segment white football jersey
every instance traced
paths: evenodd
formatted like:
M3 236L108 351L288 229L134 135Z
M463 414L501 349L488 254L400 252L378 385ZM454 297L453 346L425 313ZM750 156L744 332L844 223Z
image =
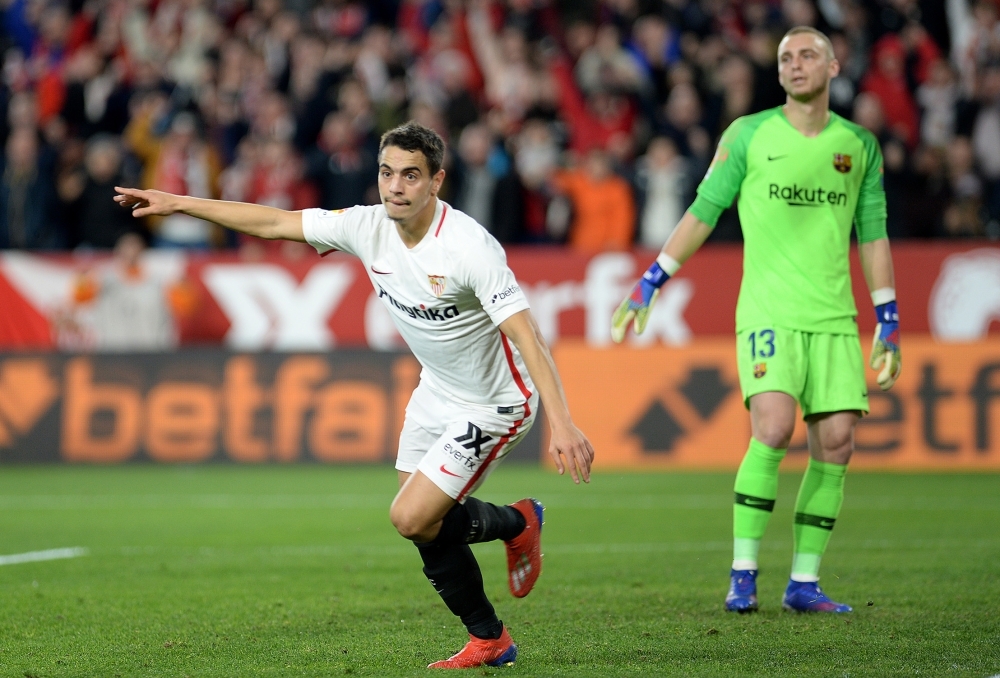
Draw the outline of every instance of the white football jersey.
M321 255L336 249L360 257L376 292L387 308L404 340L422 365L421 380L439 396L452 401L494 409L523 405L535 390L518 350L497 327L515 313L530 308L527 299L506 262L505 252L497 241L472 218L438 199L432 224L423 239L413 249L405 246L383 206L358 206L343 210L306 209L302 213L304 237Z

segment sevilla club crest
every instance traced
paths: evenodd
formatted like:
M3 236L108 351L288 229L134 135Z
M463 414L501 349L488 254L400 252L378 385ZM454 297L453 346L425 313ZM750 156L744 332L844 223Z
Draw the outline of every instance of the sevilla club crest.
M852 160L850 155L836 153L838 154L834 154L833 165L838 172L846 174L852 169Z
M445 276L433 275L428 275L429 283L432 291L436 297L441 297L445 289L446 281Z

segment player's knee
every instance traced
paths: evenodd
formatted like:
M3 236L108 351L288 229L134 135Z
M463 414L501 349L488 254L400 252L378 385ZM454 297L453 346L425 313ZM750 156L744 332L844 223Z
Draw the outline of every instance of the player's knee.
M404 506L393 504L390 510L390 519L396 529L401 536L412 541L425 541L424 537L428 527L422 519Z
M847 436L847 438L824 441L823 450L823 456L826 461L830 463L841 464L847 464L851 457L853 450L853 436Z
M794 419L789 422L778 420L763 422L759 424L753 434L758 441L769 447L777 449L787 449L794 431Z
M787 449L794 431L796 422L796 403L794 397L782 392L764 392L750 397L750 409L752 434L755 439L771 448L780 449Z

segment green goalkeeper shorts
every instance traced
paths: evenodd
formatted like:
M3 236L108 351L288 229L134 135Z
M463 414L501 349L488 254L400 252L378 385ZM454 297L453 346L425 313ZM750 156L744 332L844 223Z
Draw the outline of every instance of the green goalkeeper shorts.
M758 328L737 333L737 349L739 378L745 405L749 407L749 397L762 392L777 391L786 393L797 399L805 418L813 414L844 411L869 412L863 357L858 336L854 335L803 332L776 327Z

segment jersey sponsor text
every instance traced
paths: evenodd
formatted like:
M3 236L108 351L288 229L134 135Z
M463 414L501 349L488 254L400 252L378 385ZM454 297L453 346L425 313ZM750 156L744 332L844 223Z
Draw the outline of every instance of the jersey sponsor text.
M450 442L443 446L443 452L448 455L464 468L470 470L474 470L480 462L479 455L467 454L458 446Z
M442 308L437 307L425 308L419 308L402 304L395 299L380 286L378 289L380 298L385 297L391 305L404 312L412 318L417 318L432 321L441 321L460 316L459 308L455 304Z
M516 293L521 291L520 285L514 284L502 291L493 295L491 303L495 303L496 301L505 299L510 296Z
M831 191L821 188L815 188L811 189L794 184L790 186L780 186L772 182L769 186L769 198L784 200L789 206L796 206L817 207L823 204L828 204L836 206L843 206L848 204L848 198L846 192Z

